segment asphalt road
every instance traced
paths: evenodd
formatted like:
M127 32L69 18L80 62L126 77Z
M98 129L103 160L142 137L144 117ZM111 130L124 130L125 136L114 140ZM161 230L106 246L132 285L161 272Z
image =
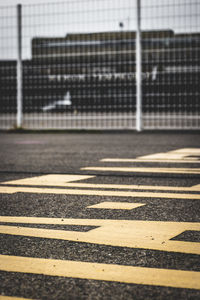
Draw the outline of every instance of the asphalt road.
M25 134L13 133L0 133L0 191L1 205L0 228L0 274L1 278L0 291L0 299L14 299L18 298L31 299L200 299L200 187L200 141L199 132L145 132L139 134L132 132L114 133L29 133ZM161 158L138 158L155 153L164 153Z

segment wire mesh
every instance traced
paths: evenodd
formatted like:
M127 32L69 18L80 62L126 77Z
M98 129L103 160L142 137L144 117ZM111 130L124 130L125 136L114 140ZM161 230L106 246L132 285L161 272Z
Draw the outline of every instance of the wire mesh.
M17 97L16 72L16 57L17 59L16 51L16 47L17 43L16 38L16 8L12 6L5 6L0 9L0 15L1 13L0 22L0 129L7 129L16 126L16 101Z
M22 127L32 129L135 129L136 101L136 1L128 0L68 0L61 2L27 5L22 5L22 31L23 103L23 120ZM144 129L200 129L200 124L199 84L200 70L200 3L196 0L169 0L155 1L141 0L141 22L142 70L142 113ZM16 127L17 87L16 69L17 63L17 11L16 7L0 7L0 93L0 129Z
M142 52L143 62L143 69L151 71L151 80L143 81L143 112L144 128L153 129L196 129L200 127L200 85L199 87L200 76L200 1L189 1L183 0L175 1L169 0L157 1L153 1L142 1L142 26L143 35L142 40L143 48ZM148 36L144 33L147 28L149 31Z
M89 0L73 1L44 5L23 5L23 33L24 79L23 83L24 115L24 126L30 128L67 128L86 129L134 128L135 108L134 99L135 95L134 86L135 57L135 34L128 29L134 21L134 8L130 0L121 1Z

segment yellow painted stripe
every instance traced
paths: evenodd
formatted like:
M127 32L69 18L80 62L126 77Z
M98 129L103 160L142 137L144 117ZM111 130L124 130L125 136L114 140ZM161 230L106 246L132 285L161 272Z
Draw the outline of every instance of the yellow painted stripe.
M16 297L8 296L0 295L0 300L32 300L34 299L26 298Z
M31 177L15 180L3 182L1 182L1 184L10 185L28 185L47 186L60 186L64 187L67 186L71 186L73 181L77 181L90 179L96 177L96 176L81 175L63 174L49 174L47 175L46 175Z
M49 186L53 187L57 186L62 187L85 188L101 189L105 189L128 190L153 190L172 191L186 191L190 192L195 191L200 191L200 184L198 185L193 186L189 187L185 187L167 186L153 186L137 185L133 185L107 184L101 184L83 183L66 183L62 185L61 184L57 185L58 184L45 184L45 186ZM18 182L15 184L14 181L7 184L11 185L24 185ZM32 186L38 185L42 186L42 184L26 184ZM6 185L6 183L2 183L0 184Z
M106 162L154 162L171 163L169 162L176 163L200 163L200 161L196 160L187 160L165 159L139 159L123 158L106 158L99 161Z
M99 184L81 183L68 183L61 185L62 184L56 185L58 184L45 184L45 186L55 186L64 187L83 188L110 189L115 189L120 190L118 189L124 190L128 189L129 190L133 189L134 190L154 190L173 191L198 191L196 192L200 191L200 184L190 187L186 187L166 186L155 186L135 185L130 185L110 184ZM9 182L8 184L11 185L15 185L14 180L13 183ZM37 184L26 184L32 186L37 185ZM18 185L23 185L20 183L15 183ZM38 184L38 185L42 186L42 184ZM7 183L3 183L1 184L5 184Z
M163 251L196 254L200 254L200 243L171 240L172 238L177 236L185 231L200 231L200 223L178 222L146 221L118 220L86 219L70 219L38 218L16 217L8 217L2 216L0 219L1 222L33 224L51 224L74 225L78 225L95 226L96 228L92 229L87 232L47 229L0 225L0 233L12 235L37 237L42 238L66 240L77 242L81 242L113 246L135 248L149 249Z
M22 227L18 226L10 226L0 225L0 233L3 234L33 237L50 239L54 239L84 243L96 244L112 246L120 247L137 248L170 252L184 253L189 254L195 254L200 255L200 243L194 242L174 241L170 241L166 240L163 234L158 238L159 230L155 233L150 232L149 236L146 230L146 237L143 229L138 229L138 227L134 228L133 226L127 226L121 230L120 230L118 225L116 229L112 227L108 227L99 229L93 229L87 232L71 231L49 229L31 228ZM147 229L147 224L144 228ZM126 228L127 232L124 231ZM137 233L136 229L139 231ZM178 233L183 233L179 231ZM161 241L161 236L163 238ZM177 236L178 234L174 234Z
M81 262L65 260L46 259L0 255L0 269L4 271L13 272L18 272L36 274L41 274L51 276L60 276L65 277L98 280L120 282L134 284L152 285L169 287L195 289L200 289L200 272L162 269L116 265L97 263Z
M75 225L102 226L106 226L110 225L115 226L118 224L126 225L135 223L134 224L135 227L137 223L139 227L144 225L148 223L148 226L158 226L158 224L165 224L166 227L167 223L170 226L174 226L179 229L180 228L184 230L186 230L188 226L193 230L200 230L200 223L194 222L177 222L165 221L167 222L161 221L151 221L131 220L127 220L99 219L92 219L64 218L54 218L38 217L16 216L0 216L0 222L7 223L15 223L34 224L38 224L71 225Z
M1 185L18 185L39 186L64 187L82 188L111 189L121 189L152 190L156 190L179 191L200 191L200 184L195 186L189 187L184 187L162 186L153 186L135 185L131 185L109 184L104 184L82 183L77 183L71 182L73 178L73 180L81 180L95 177L97 176L83 176L73 175L53 174L47 174L49 175L45 175L34 177L28 178L9 181L5 182L1 182Z
M190 200L195 199L199 200L200 198L200 194L191 194L167 193L137 192L115 191L94 190L68 189L64 189L42 188L20 187L18 187L17 187L0 186L0 193L2 193L11 194L20 192L27 193L51 194L57 194L74 195L105 196L123 197L142 198L140 197L147 198L158 198L179 199L185 199Z
M194 156L198 156L200 153L200 148L192 148L190 149L178 149L174 151L171 151L162 153L158 153L142 156L137 157L137 159L154 159L159 161L160 160L177 160L198 161L198 158ZM192 156L194 157L191 157Z
M151 167L147 168L137 167L83 167L85 168L81 168L81 170L104 171L123 172L130 172L135 173L133 172L152 173L166 173L185 174L200 174L200 168L157 168Z
M146 204L136 203L119 202L102 202L100 203L86 207L89 208L106 209L114 209L127 210L131 210L145 205Z
M173 150L174 153L182 153L190 155L194 154L192 155L199 155L200 153L200 148L180 148L182 149Z

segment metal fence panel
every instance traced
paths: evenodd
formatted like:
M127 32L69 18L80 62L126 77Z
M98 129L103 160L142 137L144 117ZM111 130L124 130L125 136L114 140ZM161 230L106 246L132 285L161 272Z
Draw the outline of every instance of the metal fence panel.
M142 0L142 23L141 28L143 32L142 41L143 48L142 53L143 69L151 71L151 80L143 81L143 116L144 128L151 129L195 129L200 128L200 26L200 1L188 0L181 0L177 1L171 0L153 1L148 1ZM149 34L144 34L148 28Z
M73 1L44 5L23 5L23 52L24 60L23 64L24 77L23 81L24 117L23 125L27 128L67 128L86 129L135 128L135 89L134 85L135 59L135 33L128 31L134 22L135 9L131 0L110 1L85 0L83 1ZM128 16L128 20L123 19Z
M16 24L17 16L16 7L10 6L5 6L0 9L0 129L8 129L16 126L16 115L17 109L16 102L17 88L16 63L17 55L16 48L17 44L16 35Z
M192 0L164 0L160 1L138 0L91 0L73 1L67 1L44 4L22 5L22 101L23 118L22 127L32 129L136 129L136 96L138 77L139 65L135 59L140 56L140 47L136 47L137 11L137 3L141 3L141 65L142 123L144 129L200 129L200 89L199 85L200 69L200 2ZM17 46L17 7L1 7L0 12L0 81L0 129L13 127L17 125L17 97L19 100L19 87L17 96Z

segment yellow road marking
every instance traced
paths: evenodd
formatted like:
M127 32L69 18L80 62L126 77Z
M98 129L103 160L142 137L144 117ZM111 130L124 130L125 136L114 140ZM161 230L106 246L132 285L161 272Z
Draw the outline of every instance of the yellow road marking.
M194 160L183 160L167 159L141 159L121 158L105 158L99 161L106 162L163 162L170 163L168 162L177 163L200 163L200 161Z
M199 200L200 198L200 194L191 194L171 193L141 192L137 192L115 191L93 190L70 189L66 189L46 188L42 188L20 187L0 186L0 193L2 193L11 194L20 192L27 193L51 194L77 195L102 196L124 197L141 198L141 197L146 198L159 198L176 199Z
M81 183L75 183L70 180L73 176L74 180L80 180L84 179L93 178L97 176L82 176L74 175L52 174L48 174L50 175L45 175L34 177L28 178L9 181L5 182L1 182L1 184L6 185L19 185L42 186L49 186L68 187L85 188L108 189L121 189L152 190L156 190L179 191L200 191L200 184L190 187L185 187L163 186L151 186L137 185L103 184Z
M83 167L85 168L81 168L81 170L104 171L123 172L136 172L151 173L166 173L185 174L200 174L200 168L157 168L151 167L147 168L139 167Z
M140 156L134 159L128 158L105 158L100 161L107 162L164 162L183 163L200 163L199 159L195 157L191 157L192 155L195 156L199 156L200 154L200 148L182 148L184 149L179 149L172 151L162 153L158 153L142 156Z
M0 222L36 224L51 224L74 225L82 225L99 227L86 232L70 231L22 227L18 226L12 226L0 225L0 233L4 234L45 238L67 240L78 242L82 242L107 245L113 246L148 249L173 252L196 254L200 254L200 243L171 240L171 238L175 237L186 231L200 231L200 223L178 222L146 221L118 220L88 219L65 219L24 217L10 217L0 216Z
M167 152L162 153L158 153L142 156L137 157L137 159L148 160L148 159L152 159L156 161L160 161L161 160L178 162L182 161L185 162L190 161L198 162L198 158L189 156L199 156L200 154L200 148L182 148L184 149L179 149Z
M14 297L10 296L6 296L0 295L0 300L34 300L29 298Z
M164 269L128 266L109 264L71 261L67 260L44 259L40 258L19 257L15 256L0 255L0 269L4 271L13 272L19 272L37 274L41 274L51 276L58 276L87 279L110 281L127 283L149 285L163 286L181 288L200 289L200 272L175 270L171 269Z
M131 210L138 207L144 206L146 204L136 203L120 202L102 202L100 203L86 207L89 208L106 209L118 209L127 210Z
M182 153L191 154L189 155L193 154L198 155L200 154L200 148L183 148L179 149L173 150L175 152Z
M26 178L22 179L3 182L0 184L23 185L29 185L48 186L63 186L61 187L69 186L73 186L71 182L76 181L85 180L96 177L96 176L81 175L61 174L47 174L49 175L45 175L39 176ZM70 183L69 185L67 184Z

